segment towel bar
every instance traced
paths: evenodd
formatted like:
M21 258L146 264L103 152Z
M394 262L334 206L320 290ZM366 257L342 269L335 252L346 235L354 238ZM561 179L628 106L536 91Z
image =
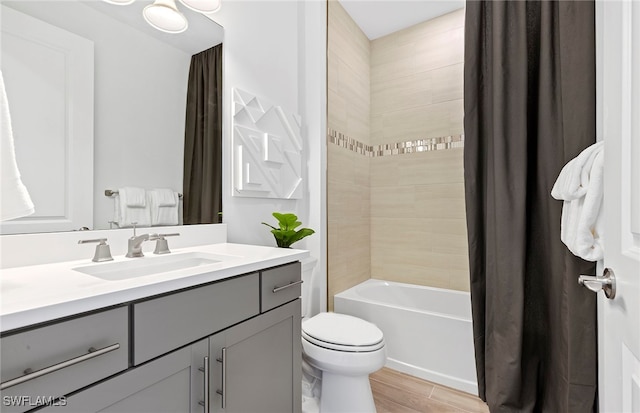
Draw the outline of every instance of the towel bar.
M114 190L106 189L104 192L105 196L110 197L111 197L118 194L119 191L118 190ZM178 193L179 200L183 198L183 194L182 193Z

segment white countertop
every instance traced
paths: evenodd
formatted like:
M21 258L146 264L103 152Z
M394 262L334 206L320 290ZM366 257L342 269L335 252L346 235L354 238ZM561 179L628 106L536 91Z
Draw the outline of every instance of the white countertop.
M309 251L259 246L225 243L173 249L171 254L197 252L230 256L220 262L156 274L115 281L105 280L73 270L73 268L91 265L106 265L110 263L134 260L151 260L158 256L148 253L142 258L126 258L122 256L114 256L114 261L95 263L88 259L49 264L27 266L5 269L0 276L0 331L6 331L93 310L226 278L303 259L309 256Z

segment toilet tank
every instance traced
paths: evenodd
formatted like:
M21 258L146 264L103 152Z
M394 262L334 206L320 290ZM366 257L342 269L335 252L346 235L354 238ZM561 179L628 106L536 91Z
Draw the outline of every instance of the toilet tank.
M301 314L303 318L309 318L319 313L320 309L321 295L314 276L317 263L317 259L313 257L308 257L301 260L301 275L303 282L302 287L302 297Z

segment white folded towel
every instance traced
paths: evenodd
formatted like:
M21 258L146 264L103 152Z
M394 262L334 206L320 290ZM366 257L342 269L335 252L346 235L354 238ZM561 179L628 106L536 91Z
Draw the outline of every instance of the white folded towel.
M151 216L151 226L166 225L179 225L179 198L177 193L170 189L153 189L148 192Z
M178 194L171 189L165 188L159 189L153 189L149 191L153 199L157 206L162 207L176 206L178 203Z
M118 192L120 197L121 203L128 207L134 207L132 208L141 207L146 207L146 190L142 188L132 187L122 187L124 188L119 188Z
M602 151L604 147L604 140L590 146L583 150L580 154L565 165L559 175L552 189L551 195L556 199L569 201L584 196L589 186L590 177L590 173L596 155Z
M596 261L602 259L604 255L603 241L604 233L602 215L604 159L604 146L602 141L589 147L566 165L561 172L551 192L553 198L564 201L561 222L561 240L573 254L589 261Z
M146 198L146 192L143 188L125 187L118 189L118 195L115 199L115 213L114 220L120 228L132 227L135 222L137 227L151 226L151 213Z
M16 160L15 153L14 140L8 103L2 72L0 72L0 139L1 143L0 150L1 179L2 195L0 198L0 221L8 220L30 215L35 212L35 208L27 189L21 179Z

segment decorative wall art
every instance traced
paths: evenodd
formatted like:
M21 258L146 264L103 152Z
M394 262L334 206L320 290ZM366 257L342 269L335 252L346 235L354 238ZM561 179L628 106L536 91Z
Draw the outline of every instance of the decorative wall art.
M302 152L301 119L298 115L285 112L282 107L250 93L234 88L233 93L233 196L287 199L300 199L302 195Z

